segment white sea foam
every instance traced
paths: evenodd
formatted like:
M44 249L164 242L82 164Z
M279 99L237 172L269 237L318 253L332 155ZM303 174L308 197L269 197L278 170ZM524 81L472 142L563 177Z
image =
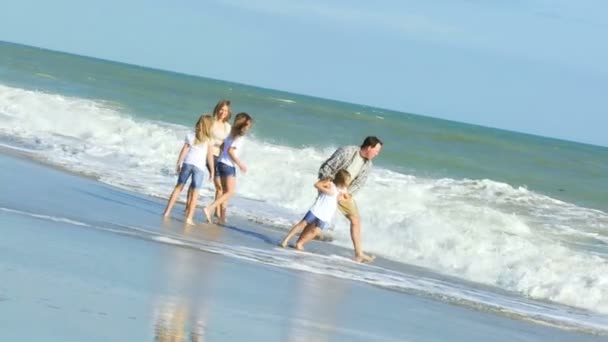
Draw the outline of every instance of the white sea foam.
M66 223L72 225L80 226L85 227L92 227L89 224L82 222L62 217L53 216L49 215L39 214L13 209L8 208L0 207L0 211L15 214L33 217L34 218L45 220L61 223Z
M362 214L364 247L372 252L400 262L416 265L476 282L492 285L530 297L549 300L608 314L608 215L604 212L579 207L528 190L489 180L424 179L376 167L357 199ZM0 142L29 150L52 163L98 177L103 182L147 194L167 197L175 181L174 163L188 127L136 119L124 108L102 102L25 90L0 85ZM232 209L254 220L285 227L297 220L310 206L315 196L313 185L319 164L335 149L297 148L276 145L249 137L242 155L251 172L238 178L238 195ZM336 244L350 246L347 222L339 216L333 233ZM210 185L207 181L202 195L211 196Z
M185 243L179 240L172 238L164 236L156 236L158 237L153 237L152 239L158 242L175 245L185 245Z
M296 102L295 100L280 98L271 98L271 99L281 102L292 104Z

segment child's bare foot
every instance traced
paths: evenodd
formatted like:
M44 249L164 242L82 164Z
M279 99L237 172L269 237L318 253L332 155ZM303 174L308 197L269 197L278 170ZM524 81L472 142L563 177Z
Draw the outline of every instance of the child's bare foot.
M164 212L163 215L163 219L168 219L170 216L171 215L167 212Z
M375 258L375 256L369 255L364 254L366 253L362 253L360 254L355 256L355 259L357 262L366 263L372 262Z
M295 249L300 251L304 251L303 244L300 243L296 243L295 248Z
M193 220L190 218L186 220L186 224L190 225L194 225L195 224Z
M285 248L287 247L288 241L286 240L282 240L280 244L279 243L280 247Z
M203 211L208 223L212 223L211 218L209 212L209 211L206 206L205 208L204 206Z

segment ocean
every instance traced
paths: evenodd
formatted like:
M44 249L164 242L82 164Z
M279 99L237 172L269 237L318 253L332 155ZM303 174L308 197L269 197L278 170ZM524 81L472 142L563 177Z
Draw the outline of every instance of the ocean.
M238 178L237 197L232 201L231 214L279 230L285 230L303 215L315 199L313 185L319 166L339 145L359 145L365 136L376 135L384 141L383 152L376 158L369 181L356 197L362 215L363 248L387 261L369 274L356 268L341 270L320 265L333 259L317 261L307 271L323 269L322 274L355 280L508 315L581 330L608 331L608 148L506 131L389 110L290 93L0 42L0 146L25 153L48 164L95 178L102 183L147 196L167 199L175 182L174 165L184 137L202 113L210 113L219 99L231 99L233 113L245 111L256 121L242 153L250 172ZM351 248L347 221L339 216L332 231L332 246ZM207 202L213 192L210 184L204 185L202 202ZM2 209L24 211L18 207ZM416 268L415 277L408 269Z

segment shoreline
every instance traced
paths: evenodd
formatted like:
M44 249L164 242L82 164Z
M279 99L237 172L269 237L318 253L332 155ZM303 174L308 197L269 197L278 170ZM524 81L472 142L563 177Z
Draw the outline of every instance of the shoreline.
M69 169L68 167L56 164L49 161L34 152L22 150L9 146L0 144L0 154L4 154L36 163L36 164L70 174L79 177L83 177L120 190L122 191L138 193L136 191L128 188L119 186L101 181L99 176L94 174L90 174ZM270 227L271 229L275 229L279 232L287 232L292 227L284 227L276 225L272 225L265 222L260 222L250 218L240 217L241 218L257 225ZM334 238L330 231L314 239L317 241L330 242L334 240ZM152 194L139 193L137 194L161 200L166 202L169 198ZM177 199L176 204L180 204L185 205L185 201L180 197ZM201 213L203 207L200 200L196 207ZM196 221L197 225L209 223L201 221ZM167 194L170 194L171 189L168 189Z
M126 197L129 201L109 202L113 206L117 204L126 208L121 214L119 210L97 206L100 212L111 212L117 217L123 219L133 215L132 211L144 206L146 219L129 220L135 223L116 223L112 221L101 226L110 229L122 229L119 235L128 235L171 248L188 249L198 253L211 253L220 257L238 256L235 262L252 262L254 267L262 267L281 272L295 273L310 276L315 270L281 266L275 263L285 256L299 258L307 256L289 251L284 252L274 247L279 232L275 229L251 222L245 218L235 219L235 225L223 227L213 225L199 224L191 228L188 234L180 221L172 219L165 223L161 222L160 212L149 210L149 206L158 208L162 204L159 200L146 195L138 194L97 181L93 178L48 165L42 161L31 159L26 153L13 153L8 156L32 165L39 165L42 169L36 172L47 173L54 170L59 178L71 178L67 174L76 177L75 182L89 184L83 187L94 193L104 191L103 198L115 196L121 198ZM461 302L437 298L427 293L388 287L359 280L339 277L329 274L318 275L361 286L370 286L381 291L387 291L399 296L411 297L430 301L441 307L446 306L466 312L476 312L481 315L488 315L497 320L508 320L565 331L570 331L591 336L603 336L606 334L594 334L588 330L577 328L572 329L559 322L555 324L541 320L536 321L531 317L504 314L499 309L489 310ZM313 246L311 250L320 261L337 263L334 267L359 268L354 263L333 257L334 253L340 255L346 251L342 248L327 244ZM243 244L260 249L253 254L239 248ZM222 248L212 243L217 235L222 236ZM145 231L133 231L128 229L142 227ZM99 224L94 221L82 220L86 224ZM272 262L267 262L264 258L271 258ZM387 264L381 261L379 266ZM155 233L160 228L162 233ZM67 219L74 220L73 215Z

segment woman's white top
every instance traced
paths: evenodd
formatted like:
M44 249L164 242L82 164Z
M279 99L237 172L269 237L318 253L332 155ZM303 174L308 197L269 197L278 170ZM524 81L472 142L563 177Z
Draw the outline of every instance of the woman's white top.
M210 135L211 133L211 139L213 146L213 152L214 156L219 156L220 152L220 146L228 136L231 129L231 125L227 122L219 123L215 120L211 126Z

